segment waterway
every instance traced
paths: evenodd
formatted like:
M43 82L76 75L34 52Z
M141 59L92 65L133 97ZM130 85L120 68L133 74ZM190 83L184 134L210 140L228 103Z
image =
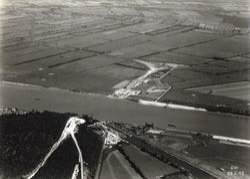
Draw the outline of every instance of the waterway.
M218 135L243 139L250 139L250 117L210 112L196 111L190 111L178 109L171 109L152 106L145 106L131 101L118 99L112 99L102 95L85 93L76 93L65 90L35 86L23 85L12 83L2 83L0 85L0 107L15 107L20 109L29 110L35 109L41 111L45 110L59 112L69 112L81 114L87 114L101 121L110 121L123 122L135 124L145 124L145 122L153 122L155 126L163 128L170 127L167 125L174 125L176 128L181 129Z

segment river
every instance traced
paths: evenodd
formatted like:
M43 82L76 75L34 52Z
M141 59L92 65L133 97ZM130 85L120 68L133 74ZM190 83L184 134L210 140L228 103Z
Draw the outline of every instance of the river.
M14 83L8 83L2 82L0 85L0 95L1 107L15 107L20 109L29 110L34 109L42 111L45 110L59 112L69 112L81 114L87 114L97 119L102 121L106 120L119 122L123 122L135 124L145 124L145 122L153 122L156 127L166 128L169 124L174 125L179 129L189 130L199 132L244 139L250 139L250 117L210 112L194 111L189 111L178 109L169 109L151 106L144 106L132 101L116 99L112 99L102 95L85 93L76 93L65 90L26 85L22 85Z

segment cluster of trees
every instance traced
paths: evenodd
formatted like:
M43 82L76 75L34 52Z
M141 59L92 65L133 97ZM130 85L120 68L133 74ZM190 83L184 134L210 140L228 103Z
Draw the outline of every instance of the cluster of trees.
M63 130L68 119L77 114L67 113L62 114L58 113L45 111L43 112L33 111L22 113L11 110L12 112L0 115L0 170L4 176L2 178L21 178L22 175L32 171L41 160L48 152L52 146L59 138ZM37 175L41 178L71 178L72 172L76 163L78 163L78 157L77 150L71 138L68 138L51 156L45 166L41 169ZM86 115L80 116L85 119L86 123L80 127L78 132L76 135L78 142L82 151L84 160L88 163L89 171L94 174L97 165L97 161L103 140L87 126L97 121Z

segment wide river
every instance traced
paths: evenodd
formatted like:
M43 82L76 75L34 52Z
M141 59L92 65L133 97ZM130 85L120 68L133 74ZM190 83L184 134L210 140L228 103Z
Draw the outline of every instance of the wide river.
M45 110L59 112L69 112L81 114L87 114L99 120L105 120L130 123L135 124L145 124L145 122L153 122L155 126L163 128L168 127L169 124L174 125L179 129L189 130L193 131L232 137L246 139L250 139L250 117L227 114L208 112L179 110L175 109L169 109L151 106L145 106L129 101L125 100L111 99L105 96L95 94L81 93L76 93L64 90L34 86L30 86L8 83L0 83L0 107L14 107L26 110L36 109L41 111Z

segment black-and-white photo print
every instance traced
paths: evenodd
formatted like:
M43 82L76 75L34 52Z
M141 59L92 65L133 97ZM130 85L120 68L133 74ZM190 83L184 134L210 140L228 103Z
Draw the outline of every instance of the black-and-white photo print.
M250 179L250 0L0 0L0 179Z

